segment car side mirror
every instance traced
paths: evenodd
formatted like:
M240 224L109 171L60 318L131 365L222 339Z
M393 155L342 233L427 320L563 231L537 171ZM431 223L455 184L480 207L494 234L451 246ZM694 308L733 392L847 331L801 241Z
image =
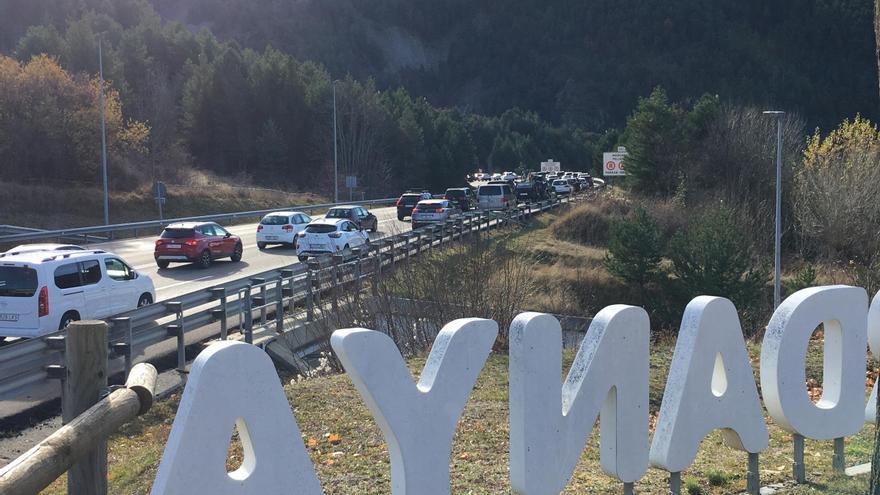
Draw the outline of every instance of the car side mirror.
M230 238L232 234L228 232L227 232L224 237L225 238Z

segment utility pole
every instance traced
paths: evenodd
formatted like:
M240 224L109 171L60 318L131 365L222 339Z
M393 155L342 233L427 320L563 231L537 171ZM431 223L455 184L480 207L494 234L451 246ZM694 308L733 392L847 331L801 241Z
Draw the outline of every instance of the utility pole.
M336 86L337 80L333 80L332 84L333 96L333 136L334 158L334 203L339 203L338 186L338 162L337 139L337 114L336 91Z
M102 55L102 35L98 35L99 78L100 82L100 111L101 131L102 153L103 200L104 224L109 226L109 207L107 159L106 137L105 114L105 100Z
M776 117L777 125L776 176L775 219L774 269L774 309L778 307L781 301L781 208L782 186L782 119L785 114L783 111L764 111L764 115L771 115Z

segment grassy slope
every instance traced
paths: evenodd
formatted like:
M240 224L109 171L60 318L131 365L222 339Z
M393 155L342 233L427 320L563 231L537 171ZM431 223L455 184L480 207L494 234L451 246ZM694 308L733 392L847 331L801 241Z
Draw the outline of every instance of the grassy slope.
M99 187L71 186L59 191L56 185L24 185L0 181L0 224L5 224L48 229L98 225L103 223L102 193ZM164 218L169 218L284 207L300 204L325 203L326 199L312 193L288 193L258 189L237 188L222 183L200 186L169 186ZM158 210L149 188L131 192L110 194L110 223L119 223L158 219Z

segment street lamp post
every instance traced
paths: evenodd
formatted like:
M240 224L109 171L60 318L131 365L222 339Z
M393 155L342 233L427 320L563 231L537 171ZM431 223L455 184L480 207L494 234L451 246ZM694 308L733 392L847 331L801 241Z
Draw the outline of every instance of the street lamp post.
M333 137L334 159L334 203L339 203L338 186L338 162L337 139L337 115L336 92L336 86L337 80L333 80L332 84L333 96Z
M103 198L104 220L104 225L109 225L109 207L108 184L107 157L106 138L105 115L105 102L102 55L102 36L99 35L98 40L99 70L100 94L100 111L101 131L102 153Z
M776 172L775 223L774 270L774 309L779 306L781 299L781 209L782 185L782 119L785 114L783 111L764 111L764 115L771 115L776 118L777 126Z

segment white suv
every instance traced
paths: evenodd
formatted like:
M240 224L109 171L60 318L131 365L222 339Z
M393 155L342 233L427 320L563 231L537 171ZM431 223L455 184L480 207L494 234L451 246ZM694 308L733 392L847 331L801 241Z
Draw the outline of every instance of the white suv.
M103 319L155 302L155 290L150 278L137 272L116 255L99 250L65 252L53 251L31 252L0 258L0 337L36 337L65 328L72 321L83 319Z
M303 231L308 224L312 221L311 217L301 212L293 211L283 211L270 213L263 217L257 229L256 239L258 249L263 249L270 244L280 244L295 248L298 234Z
M350 220L343 219L328 218L314 221L307 226L304 231L300 233L297 245L297 254L300 261L305 261L311 256L317 256L329 254L341 254L347 257L351 256L352 249L359 247L366 247L369 243L369 236L367 232L358 228L356 224Z

